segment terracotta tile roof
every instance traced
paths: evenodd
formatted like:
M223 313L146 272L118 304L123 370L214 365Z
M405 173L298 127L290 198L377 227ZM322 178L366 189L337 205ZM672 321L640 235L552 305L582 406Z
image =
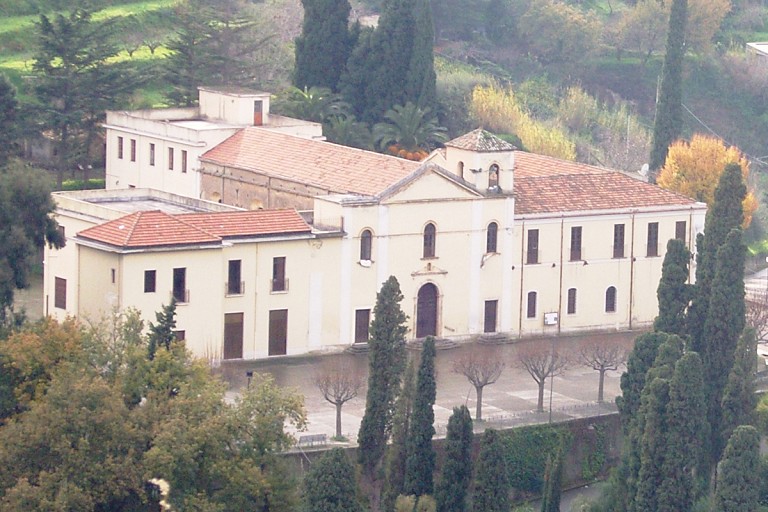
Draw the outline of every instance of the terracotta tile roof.
M128 248L221 242L220 238L199 228L179 220L178 217L158 210L137 212L84 230L78 233L79 237L96 241L119 247Z
M524 178L528 177L581 174L616 173L617 171L585 164L522 151L518 151L514 153L515 178Z
M511 151L516 150L515 146L503 140L489 132L482 129L478 129L458 137L444 144L450 146L466 150L482 152L488 152Z
M249 211L220 213L194 213L177 215L177 218L191 225L222 238L258 236L263 235L295 233L311 233L311 228L304 220L295 209L269 209Z
M407 176L418 168L421 163L321 141L307 139L261 129L257 127L247 127L202 155L201 161L278 177L322 188L334 193L349 193L374 196Z
M516 177L514 184L515 208L516 215L577 211L602 210L697 204L694 200L622 174L618 172L601 172L592 174L579 173L545 176Z
M274 234L307 233L312 230L295 210L265 210L234 212L214 212L171 215L161 211L140 211L84 230L78 233L78 237L126 249L201 244L220 244L223 238L260 236Z

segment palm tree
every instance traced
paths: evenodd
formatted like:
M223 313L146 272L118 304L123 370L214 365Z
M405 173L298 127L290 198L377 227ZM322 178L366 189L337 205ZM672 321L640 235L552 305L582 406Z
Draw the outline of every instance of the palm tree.
M322 87L313 87L301 89L291 86L280 94L276 100L275 108L279 113L309 121L318 122L324 122L333 116L345 115L350 109L349 105L343 101L340 94L333 93L330 89Z
M363 149L372 149L372 139L370 131L367 124L356 119L354 115L336 115L328 118L324 124L323 128L323 132L327 139L332 142L343 145Z
M429 108L422 109L409 101L404 106L396 105L384 114L385 121L375 125L373 131L374 141L379 149L394 152L404 151L409 153L414 152L424 153L438 144L447 140L447 130L437 124L436 116L431 115Z

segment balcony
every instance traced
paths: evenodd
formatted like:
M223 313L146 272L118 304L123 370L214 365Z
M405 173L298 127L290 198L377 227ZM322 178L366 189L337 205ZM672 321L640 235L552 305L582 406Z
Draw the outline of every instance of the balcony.
M184 304L189 303L190 299L190 291L187 289L174 289L171 295L175 300L177 304Z
M245 285L244 281L228 281L224 283L225 292L225 296L233 296L244 295Z
M289 288L289 281L286 277L281 279L271 279L271 288L270 290L272 293L287 292Z

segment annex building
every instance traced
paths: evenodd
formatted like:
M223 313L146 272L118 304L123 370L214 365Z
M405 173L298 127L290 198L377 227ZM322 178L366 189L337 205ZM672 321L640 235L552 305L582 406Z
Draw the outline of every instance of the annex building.
M690 245L704 225L706 205L615 171L523 152L481 129L452 140L421 163L328 143L306 126L286 120L281 129L263 125L266 99L250 94L201 90L201 111L205 111L202 93L210 94L208 105L241 104L231 112L255 117L233 122L234 113L189 120L227 126L227 136L199 144L194 162L188 148L186 173L175 166L181 137L167 138L171 116L159 111L113 115L107 121L107 191L56 192L57 218L68 236L65 249L46 251L44 294L48 315L98 318L113 308L137 307L147 321L174 296L177 301L177 329L195 354L213 359L249 359L335 349L366 341L378 289L391 274L400 281L411 340L429 335L458 340L487 336L525 336L648 327L657 313L656 292L667 240L678 237ZM125 158L134 143L136 159Z

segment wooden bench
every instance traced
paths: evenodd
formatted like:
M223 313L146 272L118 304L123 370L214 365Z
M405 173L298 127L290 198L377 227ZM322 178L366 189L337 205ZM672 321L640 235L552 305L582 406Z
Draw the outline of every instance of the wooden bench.
M313 446L316 444L320 444L324 445L327 444L327 434L310 434L308 435L303 435L299 437L298 444L300 446Z

